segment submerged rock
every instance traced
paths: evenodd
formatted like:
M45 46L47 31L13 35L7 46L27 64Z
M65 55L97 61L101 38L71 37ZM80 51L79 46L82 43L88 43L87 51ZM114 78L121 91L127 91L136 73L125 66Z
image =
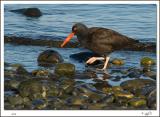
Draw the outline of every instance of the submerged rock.
M37 62L38 60L38 65L43 66L53 66L54 64L63 62L63 58L62 57L57 51L53 50L47 50L41 53L40 54L38 57Z
M55 69L55 73L59 76L65 76L70 77L74 75L75 73L75 66L73 64L69 63L60 63L56 65Z
M11 12L21 13L22 14L29 17L38 17L42 16L42 12L37 8L22 8L24 9L11 10Z

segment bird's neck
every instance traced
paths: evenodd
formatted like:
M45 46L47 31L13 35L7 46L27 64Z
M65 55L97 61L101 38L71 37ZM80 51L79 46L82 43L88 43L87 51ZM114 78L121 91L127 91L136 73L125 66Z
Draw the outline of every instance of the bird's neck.
M81 45L85 47L87 43L88 39L88 30L85 31L85 32L78 34L77 35L78 41L79 41Z

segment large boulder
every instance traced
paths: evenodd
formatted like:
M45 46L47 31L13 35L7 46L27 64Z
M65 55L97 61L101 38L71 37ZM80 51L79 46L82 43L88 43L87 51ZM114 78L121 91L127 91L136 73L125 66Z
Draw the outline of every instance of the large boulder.
M39 17L43 14L42 13L38 8L22 8L24 9L11 10L11 12L14 12L22 14L29 17Z
M38 60L38 65L43 66L53 66L54 64L63 62L63 58L62 57L57 51L51 50L47 50L41 53L40 54L38 57L37 62Z

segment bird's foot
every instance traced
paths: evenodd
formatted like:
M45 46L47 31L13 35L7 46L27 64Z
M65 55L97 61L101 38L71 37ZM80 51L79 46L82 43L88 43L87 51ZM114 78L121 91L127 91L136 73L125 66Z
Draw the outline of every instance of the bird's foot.
M91 64L98 60L104 60L104 58L102 57L92 57L86 61L87 64Z
M85 62L88 64L90 64L94 63L97 59L96 57L93 57L89 59Z

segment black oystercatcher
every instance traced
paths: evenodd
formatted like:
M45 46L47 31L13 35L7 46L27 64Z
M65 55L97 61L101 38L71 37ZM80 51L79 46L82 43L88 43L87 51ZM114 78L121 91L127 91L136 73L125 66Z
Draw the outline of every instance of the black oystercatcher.
M62 48L75 34L77 36L78 40L82 46L100 55L102 57L93 57L86 61L87 64L91 64L97 60L105 60L104 66L103 69L104 70L106 69L110 56L109 58L108 54L116 50L118 50L122 49L127 46L137 43L138 41L123 35L113 30L105 28L97 27L88 28L88 27L81 23L76 23L72 28L72 32L64 41L61 45Z

